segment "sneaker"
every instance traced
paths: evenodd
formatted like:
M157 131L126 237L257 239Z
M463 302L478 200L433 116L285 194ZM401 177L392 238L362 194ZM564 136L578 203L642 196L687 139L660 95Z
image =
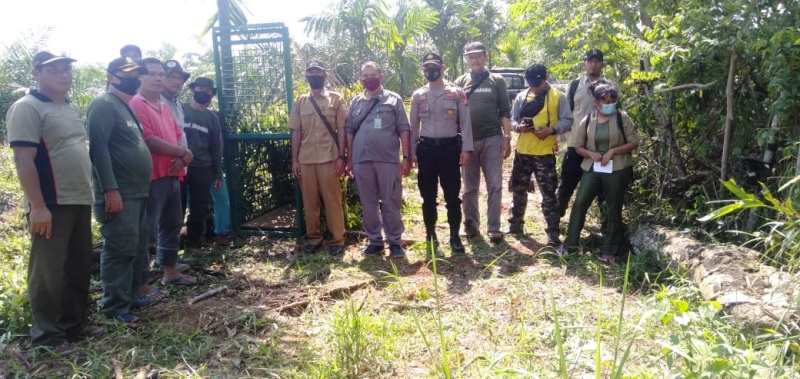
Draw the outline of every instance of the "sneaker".
M461 241L459 237L451 237L450 241L450 245L453 252L454 253L461 254L465 253L465 248Z
M338 256L342 255L344 251L344 247L341 245L331 245L329 249L329 254L332 256Z
M300 252L304 254L312 254L316 252L322 246L322 242L318 243L320 244L314 244L308 243L300 247Z
M363 254L366 256L375 256L382 255L385 248L381 245L369 245L364 249Z
M471 239L480 235L480 230L476 227L472 225L465 225L465 233L467 237L467 238Z
M111 316L105 316L109 319L127 325L136 324L139 320L140 319L136 316L131 314L121 314L123 315Z
M503 233L498 231L494 231L496 232L489 232L489 236L490 242L495 244L500 243L503 241Z
M405 252L400 244L390 244L389 247L390 253L390 257L396 258L400 258L405 257Z

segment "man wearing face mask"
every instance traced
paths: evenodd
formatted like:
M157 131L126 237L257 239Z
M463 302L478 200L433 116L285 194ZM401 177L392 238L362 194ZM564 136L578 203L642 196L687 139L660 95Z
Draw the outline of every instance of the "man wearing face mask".
M222 183L221 156L220 120L215 113L207 109L216 93L213 80L205 77L198 77L188 85L192 92L192 99L189 104L183 104L182 110L185 118L184 128L189 148L195 156L188 167L186 176L181 184L184 202L188 196L189 202L189 213L187 224L186 247L195 248L201 247L204 223L210 211L211 194L208 187L213 183L214 189L219 189Z
M355 96L352 101L345 129L349 154L348 171L355 177L363 211L363 226L369 238L369 244L363 253L368 256L383 254L384 244L381 229L385 231L392 257L400 258L406 255L400 243L404 228L400 211L402 200L402 178L408 175L411 166L410 153L410 128L402 98L397 94L384 88L381 84L384 76L376 62L367 62L362 65L360 79L365 89L364 93ZM401 144L402 142L402 160L400 160Z
M310 93L299 96L295 101L289 119L289 127L292 131L292 173L299 181L303 199L306 228L306 244L299 249L304 253L314 253L323 245L323 237L320 226L320 196L324 204L326 220L331 237L329 253L335 256L344 253L344 216L342 204L342 192L339 178L344 174L347 158L345 151L346 145L344 128L347 115L347 108L341 95L324 88L327 75L323 64L316 60L310 60L306 67L306 78L311 88Z
M492 243L501 243L503 235L500 230L502 187L502 161L510 156L511 148L510 142L511 138L510 105L508 98L506 82L500 74L491 74L485 65L489 55L481 42L471 42L464 46L464 58L471 71L459 77L454 83L464 89L469 100L475 151L469 164L463 167L464 185L464 202L463 207L465 232L469 238L480 235L480 216L478 201L481 171L484 177L488 194L487 219L487 231Z
M563 134L571 129L573 117L566 98L559 90L551 87L547 82L547 71L544 65L536 63L526 69L526 80L529 85L529 89L518 94L512 107L512 130L520 134L517 143L511 177L513 203L509 220L509 233L523 233L524 217L528 199L527 190L533 173L541 191L542 201L541 206L546 223L547 244L554 247L560 245L559 216L558 201L555 194L558 181L555 164L556 134Z
M446 69L440 55L432 52L423 56L421 70L428 83L413 93L410 114L412 163L419 165L418 185L423 201L423 217L426 230L426 241L435 245L437 240L435 230L437 219L437 183L441 184L446 204L448 222L450 229L450 245L453 253L460 254L466 252L459 235L459 229L462 218L460 197L461 179L460 167L469 163L473 149L472 127L467 97L461 88L445 82L443 76Z
M146 70L129 57L114 59L107 67L108 92L96 98L88 108L86 125L89 136L90 155L93 165L93 183L95 198L94 214L101 226L100 231L105 240L101 255L100 273L103 286L103 294L100 304L100 312L108 318L130 323L136 319L130 313L132 306L137 298L136 293L141 281L140 269L147 258L147 235L146 212L152 166L150 152L144 140L141 123L128 106L140 85L139 75L145 74Z

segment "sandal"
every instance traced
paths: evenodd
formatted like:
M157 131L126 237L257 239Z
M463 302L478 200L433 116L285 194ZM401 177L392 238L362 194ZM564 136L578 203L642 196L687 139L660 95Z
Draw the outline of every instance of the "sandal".
M610 264L614 262L615 258L615 257L609 254L602 254L598 259L602 262L606 264Z
M162 285L181 286L192 286L196 284L196 278L191 276L182 274L169 280L163 279L161 280Z

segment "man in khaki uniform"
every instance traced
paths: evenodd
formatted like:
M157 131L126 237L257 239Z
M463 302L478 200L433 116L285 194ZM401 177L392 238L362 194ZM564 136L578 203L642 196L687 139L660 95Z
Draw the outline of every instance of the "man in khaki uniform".
M324 202L327 226L331 234L330 255L339 255L343 253L344 237L344 220L341 185L338 178L344 174L347 158L344 154L345 144L344 128L347 115L347 108L341 94L325 90L324 85L327 75L323 64L315 59L307 63L306 76L312 91L296 98L289 120L289 126L292 130L292 173L299 181L303 199L306 227L306 245L300 249L305 253L312 253L318 250L324 241L320 226L320 196Z

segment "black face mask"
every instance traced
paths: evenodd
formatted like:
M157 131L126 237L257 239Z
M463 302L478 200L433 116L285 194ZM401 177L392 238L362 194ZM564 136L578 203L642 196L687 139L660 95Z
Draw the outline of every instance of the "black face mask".
M424 70L424 71L426 79L430 82L433 82L439 79L441 75L441 68L428 68Z
M135 95L140 85L140 81L138 77L122 77L113 75L120 80L120 83L111 83L115 88L124 93L130 95Z
M323 76L306 76L307 80L309 84L312 89L320 89L324 87L325 77Z
M207 104L211 101L212 97L212 95L205 92L193 92L193 99L198 103L203 105Z

